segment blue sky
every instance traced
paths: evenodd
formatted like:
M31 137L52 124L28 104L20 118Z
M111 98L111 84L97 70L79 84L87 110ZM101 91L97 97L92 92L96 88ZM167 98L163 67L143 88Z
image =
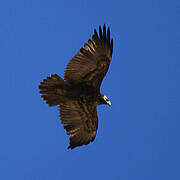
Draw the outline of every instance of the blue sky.
M108 1L81 0L62 1L56 0L52 1L42 0L8 0L0 2L0 65L1 85L0 91L1 97L0 105L1 109L0 134L0 179L7 180L44 180L77 179L130 180L134 179L141 180L180 180L180 86L179 80L180 74L180 26L178 18L180 17L180 5L178 1L156 0L142 1L144 0ZM93 30L104 23L110 26L114 42L114 51L111 65L109 71L102 84L101 91L111 100L112 106L98 106L99 128L95 141L87 146L80 147L73 150L67 150L68 139L59 121L57 107L50 108L43 102L38 93L38 84L51 73L56 73L62 76L66 65L71 58L88 39L92 36Z

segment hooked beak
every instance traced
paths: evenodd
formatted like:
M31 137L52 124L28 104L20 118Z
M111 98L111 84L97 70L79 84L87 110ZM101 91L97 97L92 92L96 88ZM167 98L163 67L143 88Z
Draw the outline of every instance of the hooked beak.
M106 103L102 103L104 104L108 104L107 105L111 106L111 103L106 96L103 96L103 98Z
M108 99L107 103L110 107L111 105L111 103Z

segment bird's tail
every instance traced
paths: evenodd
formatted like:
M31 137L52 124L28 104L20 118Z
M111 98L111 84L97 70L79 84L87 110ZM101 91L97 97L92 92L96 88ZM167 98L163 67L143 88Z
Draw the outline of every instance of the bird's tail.
M41 96L46 102L49 106L53 106L63 104L67 99L66 95L67 95L68 86L66 82L56 74L54 74L49 77L48 77L41 82L39 86L40 91L41 95Z

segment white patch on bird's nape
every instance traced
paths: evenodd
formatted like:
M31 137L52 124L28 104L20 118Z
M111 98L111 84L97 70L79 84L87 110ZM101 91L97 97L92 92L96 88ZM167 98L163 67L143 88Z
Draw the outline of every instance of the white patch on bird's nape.
M106 103L110 106L111 106L111 102L108 100L107 96L104 95L103 98Z
M106 102L108 100L107 96L104 95L103 98Z

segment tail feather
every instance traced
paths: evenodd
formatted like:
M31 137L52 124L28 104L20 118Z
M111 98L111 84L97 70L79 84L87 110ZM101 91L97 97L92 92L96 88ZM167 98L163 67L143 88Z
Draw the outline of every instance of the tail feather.
M41 95L41 96L46 102L49 106L53 106L63 104L66 100L67 86L66 82L62 79L56 74L55 74L48 77L41 82L39 86L40 91Z

